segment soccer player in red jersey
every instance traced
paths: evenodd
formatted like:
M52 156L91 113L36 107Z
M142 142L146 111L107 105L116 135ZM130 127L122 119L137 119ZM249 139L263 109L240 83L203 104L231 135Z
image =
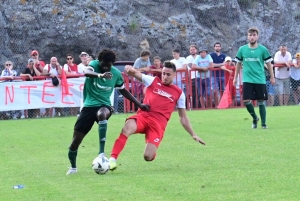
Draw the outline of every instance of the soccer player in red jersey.
M162 70L162 74L161 79L155 76L155 77L143 74L129 65L125 66L125 72L129 75L134 77L141 82L147 87L143 104L146 104L150 106L150 110L146 112L139 109L136 114L127 119L125 125L122 129L121 134L115 142L112 151L110 161L110 169L113 170L117 168L116 160L123 149L129 136L132 134L139 133L145 134L146 146L144 153L144 159L147 161L151 161L155 159L157 149L160 143L163 138L165 129L171 115L174 110L175 106L177 106L181 124L194 140L204 145L206 145L204 141L196 135L192 128L189 120L186 114L185 103L185 96L181 89L171 83L176 76L176 66L172 62L166 61Z

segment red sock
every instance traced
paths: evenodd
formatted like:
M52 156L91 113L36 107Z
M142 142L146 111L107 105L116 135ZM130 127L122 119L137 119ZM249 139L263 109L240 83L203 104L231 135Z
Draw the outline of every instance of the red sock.
M111 157L115 158L116 159L117 159L119 155L125 146L126 142L128 138L128 137L123 134L122 132L119 137L115 142L112 150Z

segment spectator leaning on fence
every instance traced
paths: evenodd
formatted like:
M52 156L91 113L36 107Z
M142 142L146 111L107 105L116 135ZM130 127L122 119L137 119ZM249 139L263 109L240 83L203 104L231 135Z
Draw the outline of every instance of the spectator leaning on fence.
M43 71L44 65L45 67L45 62L40 60L39 59L39 52L37 50L33 50L31 53L31 58L33 59L35 67L36 67L38 71L42 73Z
M265 63L264 65L264 69L266 78L266 86L268 94L267 106L273 106L274 104L274 103L275 87L271 84L270 80L271 76L269 70L268 71L268 67ZM273 66L272 68L274 69Z
M66 75L71 75L78 74L78 68L77 64L74 63L74 58L72 54L67 54L66 57L67 63L63 65L65 66L63 68L66 73Z
M211 57L208 53L208 52L207 48L201 48L199 51L200 55L196 57L196 58L193 63L192 68L193 70L197 70L199 71L196 76L197 76L197 93L200 98L201 107L203 108L207 107L207 108L212 106L211 103L211 90L210 73L209 68L213 68L213 61Z
M161 62L161 58L159 56L155 56L154 58L153 65L150 66L150 70L149 71L153 76L157 76L158 77L161 79L162 71L163 66Z
M300 105L300 72L300 53L298 53L295 55L295 59L293 61L293 66L292 66L290 71L291 79L291 85L292 87L294 100L295 104L299 104Z
M35 76L40 76L41 74L38 69L37 69L33 59L29 59L28 62L28 64L20 75L21 76L22 76L26 77L26 81L28 81L33 80Z
M285 67L275 67L275 74L276 82L278 87L279 103L281 105L288 105L290 93L290 74L289 69L290 71L290 65L292 62L292 58L291 53L287 51L287 46L284 44L282 44L279 51L275 53L274 60L275 64L282 64L287 66Z
M1 76L1 78L6 78L7 80L5 81L11 81L13 80L16 75L17 77L17 71L13 69L13 65L12 61L6 61L4 65L5 67L6 68L2 71Z
M84 71L86 67L87 67L89 63L88 60L89 54L85 52L81 52L81 55L80 53L79 57L81 60L81 62L78 66L78 73L80 74L84 74Z

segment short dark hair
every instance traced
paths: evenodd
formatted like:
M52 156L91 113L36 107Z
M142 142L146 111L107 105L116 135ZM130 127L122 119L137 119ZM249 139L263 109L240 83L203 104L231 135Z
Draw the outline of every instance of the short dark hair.
M216 45L220 45L221 47L221 43L219 42L215 42L214 44L214 48Z
M115 52L109 49L104 49L99 53L98 58L98 60L101 62L110 63L108 62L114 63L116 60L116 56Z
M70 57L74 58L75 57L71 54L68 54L67 53L66 58L70 56Z
M253 27L248 29L248 33L252 33L256 32L258 36L259 32L259 30L257 28Z
M141 50L140 57L146 56L150 56L151 54L151 52L147 50L143 50L142 52Z
M161 61L161 57L157 56L156 57L155 55L154 60L157 59Z
M178 49L174 49L172 52L180 53L180 50Z
M169 61L165 61L163 65L164 67L169 68L173 70L173 72L176 72L176 68L175 64Z

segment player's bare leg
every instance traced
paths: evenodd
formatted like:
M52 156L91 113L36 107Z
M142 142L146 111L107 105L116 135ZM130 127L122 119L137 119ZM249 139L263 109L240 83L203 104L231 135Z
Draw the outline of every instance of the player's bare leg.
M115 142L112 150L111 157L109 160L110 162L110 170L115 170L117 167L116 161L120 153L121 153L124 148L128 138L131 134L135 133L135 132L137 129L137 124L135 119L128 119L123 127L119 137L118 138Z
M155 145L151 143L147 143L144 151L144 159L147 161L153 161L155 158L157 149L156 145Z

